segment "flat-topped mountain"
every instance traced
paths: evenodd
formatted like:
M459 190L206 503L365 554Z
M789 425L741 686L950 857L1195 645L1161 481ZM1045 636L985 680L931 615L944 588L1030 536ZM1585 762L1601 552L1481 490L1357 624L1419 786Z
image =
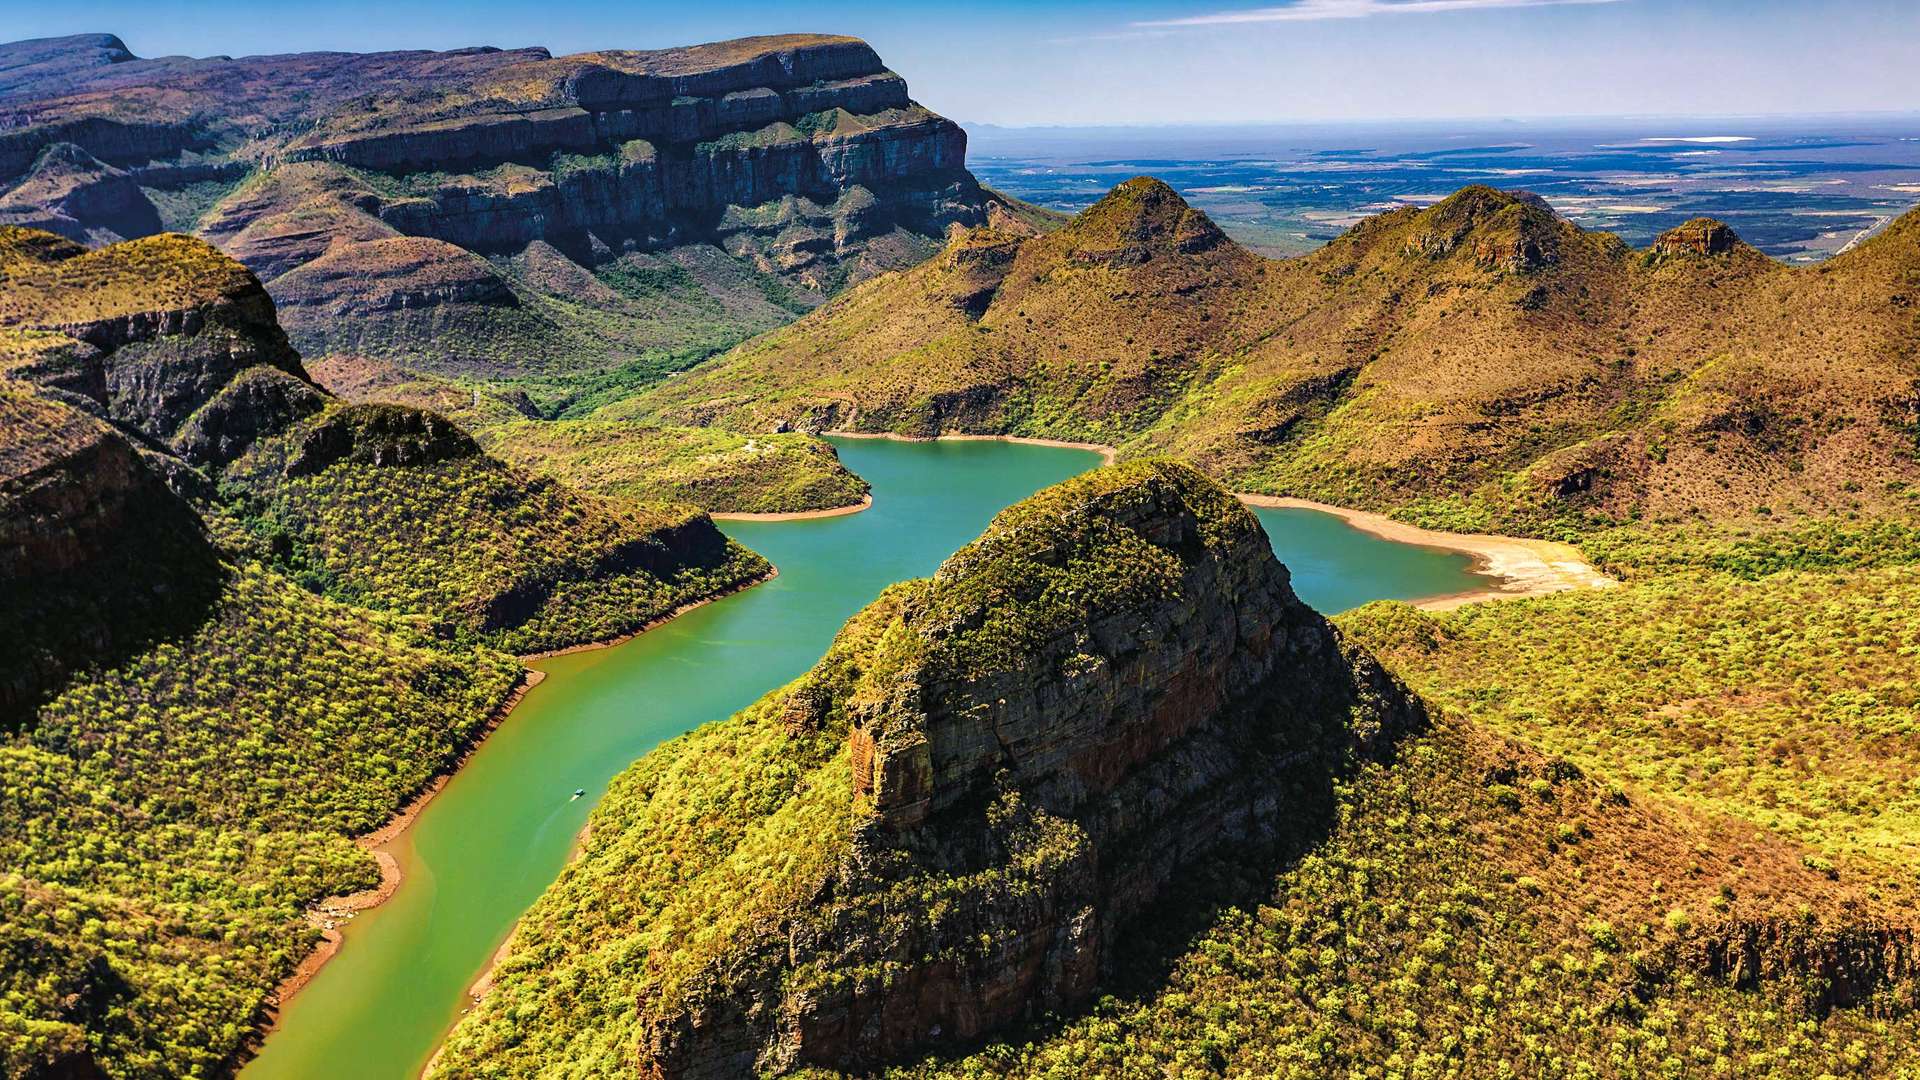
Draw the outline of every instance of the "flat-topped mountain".
M1389 508L1442 497L1475 522L1503 518L1521 528L1564 517L1751 517L1790 505L1832 511L1875 505L1920 477L1912 431L1920 412L1913 283L1920 270L1920 215L1909 214L1854 250L1811 269L1788 269L1746 246L1723 224L1703 219L1677 227L1644 252L1562 220L1534 196L1473 186L1426 208L1407 207L1364 221L1314 255L1274 262L1240 249L1162 183L1130 180L1056 233L1027 238L973 229L922 266L867 283L802 320L602 414L754 430L845 428L925 435L948 431L1046 436L1118 444L1124 453L1171 452L1247 489Z
M782 35L655 51L602 51L555 58L542 49L139 59L111 36L95 35L0 45L0 223L30 225L94 244L169 229L202 235L255 270L281 305L293 342L310 357L335 352L378 356L445 373L539 379L553 393L573 375L625 366L664 370L789 320L847 283L917 262L938 247L949 224L982 225L996 204L965 170L965 132L911 100L906 84L861 40L827 35Z

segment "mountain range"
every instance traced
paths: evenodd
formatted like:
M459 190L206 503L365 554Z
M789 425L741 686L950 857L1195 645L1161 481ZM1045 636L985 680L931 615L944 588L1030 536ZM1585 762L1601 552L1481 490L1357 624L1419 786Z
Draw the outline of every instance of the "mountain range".
M620 371L630 378L671 370L808 310L844 284L917 262L938 248L950 223L1017 222L1018 209L981 188L965 170L965 132L919 105L864 41L825 35L787 35L647 52L614 50L553 58L545 49L140 59L108 34L0 45L0 220L96 244L169 230L202 236L255 271L279 305L293 344L314 361L333 353L375 357L434 373L526 381L547 405L563 404L577 379Z
M1608 234L1582 231L1527 194L1468 187L1430 206L1382 213L1301 259L1267 260L1240 248L1160 181L1130 180L1057 231L1031 238L970 229L922 266L860 286L789 327L760 337L689 374L607 407L600 414L735 428L1015 434L1109 443L1127 454L1174 453L1243 489L1379 508L1412 507L1439 521L1543 530L1564 519L1754 519L1774 512L1822 514L1896 505L1919 476L1920 388L1914 349L1920 317L1920 215L1909 213L1857 249L1811 268L1790 269L1759 254L1714 220L1691 221L1636 252Z

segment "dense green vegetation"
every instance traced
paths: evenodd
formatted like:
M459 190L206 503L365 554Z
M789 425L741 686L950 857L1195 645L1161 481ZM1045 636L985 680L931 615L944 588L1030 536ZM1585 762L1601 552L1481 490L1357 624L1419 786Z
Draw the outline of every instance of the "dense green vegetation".
M813 436L799 433L747 436L715 429L658 427L618 421L515 422L488 431L482 436L489 451L502 460L567 481L574 488L599 494L693 504L713 512L750 513L810 511L855 505L867 494L867 484L842 466L832 447Z
M534 473L558 479L574 490L648 503L667 501L695 505L716 513L780 513L838 508L858 504L868 491L865 482L845 469L832 446L804 432L746 436L716 428L672 427L611 420L540 420L529 397L509 384L470 382L403 372L381 362L359 358L335 358L314 366L315 377L352 401L400 403L440 413L472 432L491 455ZM5 364L6 340L0 337L0 364Z
M469 748L524 675L505 650L532 651L615 637L766 572L765 560L726 540L697 509L583 495L490 458L446 418L404 406L345 406L308 385L252 275L204 243L171 235L87 252L41 233L0 229L0 395L0 1073L171 1078L225 1074L247 1054L281 981L318 938L315 902L379 883L377 861L353 839L380 827ZM216 432L222 452L190 463L165 451L143 423L190 405L186 430ZM115 427L24 380L50 381L68 395L114 392ZM115 332L95 348L43 330L109 320ZM281 370L245 366L246 350L268 350Z
M231 193L243 180L207 180L191 182L174 188L141 188L142 192L154 206L166 231L191 234L214 205Z
M0 1059L10 1076L90 1057L116 1076L159 1078L220 1072L250 1040L272 989L316 938L300 913L319 898L367 887L380 878L371 856L348 839L385 821L459 753L520 678L520 666L505 654L454 646L408 623L322 600L256 564L227 569L211 616L188 633L152 644L127 661L74 678L0 749L0 928Z
M1437 726L1335 784L1332 826L1282 861L1252 865L1241 850L1198 868L1161 914L1125 938L1123 963L1097 1003L952 1057L935 1057L888 1072L903 1077L1826 1077L1913 1074L1920 988L1900 934L1915 921L1916 634L1911 530L1893 522L1775 533L1625 530L1589 535L1588 546L1629 579L1625 587L1424 613L1402 604L1374 604L1342 619L1342 628L1408 678L1438 712ZM764 961L740 928L780 924L780 910L845 863L849 762L841 737L856 711L868 725L905 673L930 663L956 680L1004 673L1073 612L1163 593L1169 582L1150 552L1079 565L1073 543L1113 524L1058 512L1091 485L1123 491L1140 463L1102 471L1019 505L929 582L898 586L851 623L811 674L734 717L663 746L621 777L595 814L585 850L521 923L489 997L454 1031L441 1074L623 1073L664 1014L713 997L714 971L746 982ZM898 927L978 896L908 877L889 901ZM788 986L824 991L877 974L800 965ZM1071 848L1041 831L1011 845L1037 866ZM936 659L895 615L952 629Z
M1621 529L1593 535L1585 547L1628 578L1621 589L1568 593L1516 604L1477 605L1440 618L1377 605L1351 615L1350 626L1429 700L1491 729L1514 735L1651 795L1758 822L1837 858L1872 860L1871 873L1910 897L1920 885L1910 870L1920 853L1920 640L1920 572L1912 526L1901 522L1850 525L1836 522L1771 533L1664 534L1652 529Z
M1507 749L1452 725L1407 744L1392 765L1369 765L1339 789L1338 823L1324 842L1278 874L1256 902L1226 907L1164 967L1150 963L1087 1014L955 1061L932 1060L888 1074L900 1077L1195 1077L1296 1078L1583 1077L1824 1077L1904 1074L1920 1029L1911 1011L1912 986L1887 990L1891 1021L1855 1007L1820 1015L1787 983L1740 991L1687 969L1688 937L1734 921L1763 874L1771 905L1805 906L1811 935L1835 909L1820 893L1825 879L1797 868L1752 836L1700 835L1742 849L1695 854L1683 833L1569 768Z
M720 535L698 509L670 504L643 504L583 495L485 456L456 428L413 430L422 415L398 406L358 405L337 408L258 448L228 471L225 486L247 533L290 570L335 599L380 609L431 615L455 635L525 654L622 637L682 606L760 577L766 561ZM309 472L298 464L311 448L339 440L354 450Z

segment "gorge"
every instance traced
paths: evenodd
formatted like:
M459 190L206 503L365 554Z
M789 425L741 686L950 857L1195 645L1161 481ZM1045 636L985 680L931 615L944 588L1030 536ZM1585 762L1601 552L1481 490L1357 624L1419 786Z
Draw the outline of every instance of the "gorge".
M404 1076L423 1064L464 1003L466 991L512 924L559 870L607 780L658 743L735 710L812 664L843 620L888 585L927 572L1003 506L1041 487L1099 464L1087 452L979 442L901 443L860 440L838 447L852 468L875 485L874 507L845 519L725 525L731 536L772 559L782 572L773 581L684 615L615 649L571 654L535 663L547 675L424 813L398 850L405 883L393 899L346 925L346 945L284 1011L248 1076L320 1076L343 1064L366 1076ZM1466 557L1374 541L1323 515L1270 519L1274 548L1284 558L1300 550L1319 571L1295 582L1303 595L1336 608L1367 599L1451 593L1474 585ZM571 803L567 795L583 785L595 798ZM1380 586L1376 566L1392 583Z
M1528 172L1541 194L1465 182L1456 155L1302 149L1274 183L1318 177L1374 209L1298 258L1266 258L1159 179L1050 178L1074 216L1003 197L969 172L966 138L858 38L805 32L639 51L596 46L145 58L101 33L0 44L0 1075L52 1080L560 1075L925 1080L1068 1076L1831 1080L1912 1072L1920 1035L1920 220L1885 143L1853 146L1858 186L1885 179L1888 212L1811 266L1776 262L1698 204L1627 245ZM1673 187L1825 214L1833 195L1745 184L1715 142L1665 139ZM1595 146L1551 166L1602 171L1641 149ZM1083 162L1088 175L1131 176L1150 159ZM1232 184L1206 206L1275 194Z

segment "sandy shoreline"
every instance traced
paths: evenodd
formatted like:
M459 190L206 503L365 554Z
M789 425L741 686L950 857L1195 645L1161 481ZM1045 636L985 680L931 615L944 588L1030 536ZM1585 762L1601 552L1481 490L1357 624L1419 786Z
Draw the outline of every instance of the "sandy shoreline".
M344 941L343 926L360 912L378 907L392 897L404 880L393 848L415 822L430 801L449 783L532 689L546 679L547 673L529 667L504 699L473 734L460 754L432 777L425 788L377 830L355 838L354 842L374 855L382 876L379 885L356 893L325 898L308 908L305 918L322 934L322 939L268 997L266 1004L267 1023L258 1038L262 1041L278 1027L281 1012L339 950ZM722 592L685 604L618 638L518 657L523 664L570 653L613 647L699 607L773 579L779 573L776 568Z
M873 499L870 494L863 497L859 503L819 510L788 512L709 512L710 518L716 521L743 521L776 522L840 517L864 511L873 505Z
M1431 530L1401 522L1375 512L1354 510L1304 499L1236 493L1241 502L1258 507L1308 509L1337 516L1359 530L1392 541L1465 553L1476 559L1473 572L1496 580L1487 587L1413 601L1413 606L1432 611L1446 611L1480 601L1538 596L1581 588L1613 588L1620 583L1592 566L1574 545L1553 541L1485 534L1456 533Z
M460 753L430 779L425 787L379 829L355 838L354 843L374 855L382 880L374 887L351 894L324 898L306 911L307 922L321 932L322 939L279 984L268 999L269 1023L261 1037L277 1029L280 1012L338 951L344 939L343 926L360 912L379 906L395 894L403 878L392 849L426 807L533 688L546 679L546 673L527 668L513 688L469 739Z

